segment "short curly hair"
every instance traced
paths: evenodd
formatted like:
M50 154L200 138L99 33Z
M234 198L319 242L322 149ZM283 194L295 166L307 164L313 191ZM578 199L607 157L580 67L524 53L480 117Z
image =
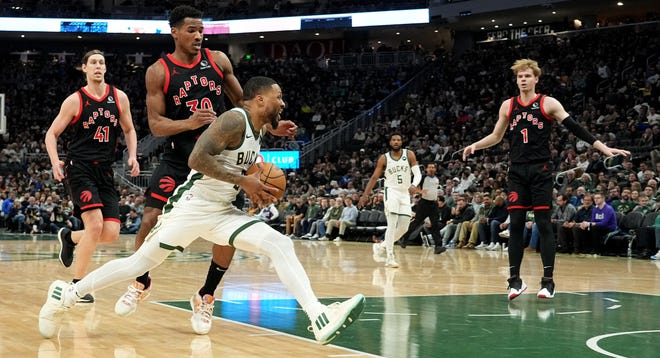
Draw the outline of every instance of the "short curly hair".
M170 27L176 27L180 26L183 22L185 18L201 19L203 14L201 11L191 6L186 5L178 6L171 11L169 17L169 21Z

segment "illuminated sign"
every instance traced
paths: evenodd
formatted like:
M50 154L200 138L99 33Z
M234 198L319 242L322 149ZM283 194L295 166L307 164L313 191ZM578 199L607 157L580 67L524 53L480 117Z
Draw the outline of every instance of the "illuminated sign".
M65 21L60 22L60 32L86 33L107 33L108 23L104 21L89 21L85 22Z
M424 24L429 23L429 9L418 9L355 13L323 15L280 17L234 20L204 21L205 34L230 34L304 30L308 28L312 29L336 27L349 28L372 26L384 26L404 24ZM57 33L72 32L82 33L141 34L170 34L170 28L167 20L107 19L44 18L0 17L0 31L23 32L53 32Z
M300 163L300 151L261 151L260 153L263 158L263 161L272 163L276 165L282 169L299 169Z

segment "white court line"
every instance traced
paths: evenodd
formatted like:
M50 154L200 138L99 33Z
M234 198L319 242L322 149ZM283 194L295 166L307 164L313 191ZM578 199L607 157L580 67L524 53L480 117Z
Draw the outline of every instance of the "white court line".
M290 307L286 307L282 306L283 307L277 306L272 307L275 309L289 310L298 311L302 311L302 308L295 307L295 308Z
M592 313L591 312L593 311L587 310L585 311L581 311L563 312L557 312L554 314L561 315L578 314Z
M263 333L261 334L248 334L248 336L253 337L270 336L278 336L282 334L276 333Z
M517 316L512 314L507 313L505 314L468 314L469 317L504 317Z
M660 330L646 330L644 331L631 331L614 333L606 334L598 336L593 337L587 340L586 345L591 349L598 353L611 357L618 358L627 358L627 357L612 353L603 349L598 346L598 342L603 339L616 336L625 335L639 334L644 333L660 333Z
M609 310L612 310L617 309L623 306L621 305L614 305L606 308Z
M395 313L375 312L364 312L361 314L379 315L398 316L416 316L419 314L415 313Z

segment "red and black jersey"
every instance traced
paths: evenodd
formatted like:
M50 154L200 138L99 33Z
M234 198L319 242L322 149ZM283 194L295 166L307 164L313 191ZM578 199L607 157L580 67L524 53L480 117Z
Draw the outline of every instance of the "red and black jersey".
M117 90L114 86L106 85L106 91L102 97L98 98L88 92L84 87L77 91L80 100L80 104L77 116L69 124L70 129L68 149L68 159L86 162L97 162L101 163L114 162L118 135L121 130L120 121L121 110L118 97Z
M165 70L165 82L163 90L166 104L165 116L173 120L181 120L189 118L198 108L211 108L218 114L225 112L223 85L223 75L222 71L215 62L209 49L202 49L194 62L190 64L183 64L174 59L172 55L168 54L159 59ZM195 130L183 132L170 137L167 150L174 153L178 159L187 162L189 156L198 137L208 126L204 126Z
M543 110L543 102L546 97L545 95L538 94L533 100L526 104L521 102L520 96L511 98L509 112L509 125L508 132L510 143L510 161L513 163L532 163L544 161L550 159L550 141L552 126L554 122L553 118L546 114Z

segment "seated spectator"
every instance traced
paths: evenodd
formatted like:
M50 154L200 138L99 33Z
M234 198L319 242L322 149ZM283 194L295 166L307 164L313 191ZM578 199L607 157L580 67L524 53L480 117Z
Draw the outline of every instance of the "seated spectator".
M328 222L327 231L325 236L324 241L329 239L327 235L332 235L333 229L338 226L339 230L338 234L333 241L341 241L345 239L346 230L350 227L355 226L357 220L358 214L357 207L353 205L352 199L347 196L344 200L345 207L343 209L339 220L329 220Z
M120 221L123 225L127 219L130 213L131 207L127 202L126 197L122 196L119 200L119 213Z
M326 228L330 220L339 220L344 207L341 200L333 198L329 198L328 203L329 207L326 211L322 219L315 222L312 225L309 233L310 235L309 240L322 240L326 239Z
M297 238L297 232L298 222L305 217L307 209L306 198L297 198L295 206L292 213L290 213L285 216L286 230L286 235L292 238Z
M128 215L125 220L121 227L120 232L122 234L133 234L137 233L141 223L141 216L139 216L135 208L131 208Z
M579 247L579 242L575 239L578 235L576 232L583 230L580 225L583 222L591 220L593 205L593 198L590 194L586 194L582 200L583 205L578 208L573 220L569 222L569 226L571 229L571 235L565 235L565 241L560 243L563 249L557 251L560 253L572 253L576 254L585 253L584 248Z
M562 243L567 242L567 236L572 235L572 231L569 223L573 221L576 209L573 205L569 203L568 198L565 194L559 194L556 199L558 205L551 217L551 221L554 227L554 230L557 234L557 240L559 244L558 250L563 251Z
M10 192L8 196L2 201L2 217L3 221L2 224L9 228L9 224L8 220L10 212L14 204L15 198L15 192Z
M447 246L451 247L456 245L459 239L460 227L463 222L468 222L476 215L471 205L467 205L466 195L459 195L456 201L456 207L452 211L451 219L447 221L446 226L439 231L442 237L442 246Z
M277 208L274 203L272 203L268 205L263 207L255 216L260 219L267 223L272 222L274 222L279 216L279 212Z
M500 196L495 196L493 207L490 211L488 215L480 220L478 228L479 234L479 239L483 241L476 247L488 250L499 250L501 247L498 240L499 234L503 229L500 225L505 222L508 216L508 212L505 204L505 200Z
M320 219L319 215L322 211L321 206L317 204L316 196L312 195L308 199L306 212L304 218L298 221L296 231L298 236L304 237L309 232L312 223L319 219Z
M20 201L18 200L14 200L12 208L10 210L8 217L9 223L8 228L13 232L24 232L25 218L24 210Z
M613 201L611 205L615 211L620 213L624 215L628 213L634 209L638 205L633 201L631 199L631 190L629 187L625 187L622 191L619 199Z
M50 233L55 234L62 228L67 227L71 229L73 225L72 223L64 213L60 205L56 205L53 209L51 213L50 212L49 225Z
M461 248L464 247L468 249L475 249L477 246L477 241L479 240L478 229L479 224L488 217L492 208L492 201L489 194L480 195L475 195L475 200L477 196L482 197L483 202L478 204L478 211L473 218L468 221L463 222L460 229L459 236L459 243L457 248Z
M585 248L589 254L603 254L605 249L604 244L604 239L607 234L616 230L617 226L616 214L613 208L606 203L603 194L597 193L593 195L595 205L592 212L592 215L589 221L585 221L579 224L581 231L577 231L575 238L577 244L581 249Z
M61 204L62 210L65 216L71 222L73 231L80 230L82 229L82 220L73 214L74 206L73 202L65 198L61 200Z
M654 211L654 205L653 203L649 203L649 197L645 194L640 194L639 197L639 204L631 211L642 213L640 214L645 215L650 212Z
M36 205L36 200L32 195L28 200L28 204L25 210L25 223L27 227L26 230L30 230L31 234L41 233L41 228L43 224L43 219L40 213L40 209L38 205Z

